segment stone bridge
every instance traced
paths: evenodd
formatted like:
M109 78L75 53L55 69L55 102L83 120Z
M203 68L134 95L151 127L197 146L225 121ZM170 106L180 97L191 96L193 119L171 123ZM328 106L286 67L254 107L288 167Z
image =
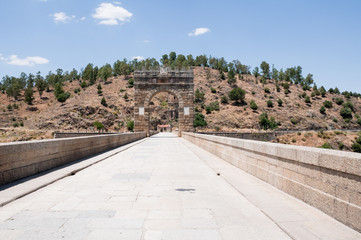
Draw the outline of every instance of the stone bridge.
M116 134L4 144L0 145L0 239L181 239L300 239L304 240L321 239L361 239L361 154L238 139L183 132L182 137L167 133L161 133L148 137L143 133Z

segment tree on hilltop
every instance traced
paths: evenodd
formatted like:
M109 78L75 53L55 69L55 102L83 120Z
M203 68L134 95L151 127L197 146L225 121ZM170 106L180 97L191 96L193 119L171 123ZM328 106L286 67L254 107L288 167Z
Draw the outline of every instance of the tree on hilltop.
M269 78L270 67L268 63L264 61L262 61L262 64L261 62L260 67L262 71L263 75L265 78Z

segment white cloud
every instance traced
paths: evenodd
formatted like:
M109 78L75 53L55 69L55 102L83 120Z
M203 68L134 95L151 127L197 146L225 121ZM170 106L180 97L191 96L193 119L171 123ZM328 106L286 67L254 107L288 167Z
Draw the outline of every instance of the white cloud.
M47 0L38 0L41 2L47 2Z
M136 56L132 58L134 59L132 60L138 59L136 60L141 61L145 59L145 57L141 56Z
M0 54L0 60L5 60L5 59L1 53Z
M188 36L198 36L204 34L211 31L210 30L209 28L197 28L194 30L192 31L194 32L188 33Z
M33 66L41 64L45 64L49 63L49 60L45 58L36 56L32 57L20 58L16 55L11 55L10 57L6 58L1 55L0 54L0 59L6 62L6 63L10 65L23 66Z
M129 11L122 7L113 5L112 3L101 3L98 8L95 9L95 14L92 15L93 18L100 20L99 24L108 25L120 25L124 23L129 21L133 14L129 12Z
M152 41L148 40L143 40L144 43L150 43Z
M87 18L85 17L83 17L82 16L81 21L83 21Z
M68 23L76 18L75 17L74 15L70 16L66 15L66 13L64 12L58 12L51 15L51 16L55 17L54 18L55 23Z

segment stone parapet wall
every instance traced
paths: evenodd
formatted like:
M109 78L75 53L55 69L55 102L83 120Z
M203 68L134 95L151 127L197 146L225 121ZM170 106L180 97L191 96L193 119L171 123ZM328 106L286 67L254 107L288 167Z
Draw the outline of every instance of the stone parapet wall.
M104 135L119 134L117 133L105 133L89 132L85 133L79 132L56 132L54 133L54 137L55 139L66 138L78 137L89 136L97 136Z
M137 133L111 134L105 135L70 138L46 140L21 142L5 143L0 144L0 186L10 183L19 179L23 178L67 164L95 154L103 152L138 140L146 137L146 133L142 132Z
M182 137L204 149L214 154L233 165L251 174L285 192L317 208L341 222L361 232L361 154L355 153L309 147L293 146L281 144L239 139L183 132Z
M219 136L235 138L245 139L261 141L269 141L276 140L276 133L274 132L265 132L245 133L241 133L223 132L199 132L199 134L205 134Z

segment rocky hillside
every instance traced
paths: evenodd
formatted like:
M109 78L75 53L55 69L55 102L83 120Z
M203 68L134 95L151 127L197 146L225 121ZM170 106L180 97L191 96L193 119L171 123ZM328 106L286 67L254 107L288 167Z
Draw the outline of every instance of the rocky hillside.
M221 80L217 70L198 68L194 70L195 74L195 88L205 93L205 100L204 101L206 106L215 101L219 101L220 110L207 114L205 110L199 108L206 117L208 123L207 130L236 131L240 131L244 129L260 129L259 117L263 112L267 113L269 117L274 117L275 121L279 123L278 129L286 130L299 129L360 129L361 125L357 122L361 113L361 99L352 97L348 100L342 94L331 94L327 92L324 97L318 96L311 97L313 89L304 91L300 85L290 84L288 95L284 93L284 89L279 82L279 93L277 90L276 85L274 80L269 80L267 84L262 84L251 75L242 75L243 79L236 78L236 83L232 86L225 80ZM228 92L236 85L246 91L245 102L237 105L231 101L227 104L222 104L221 101L222 96L227 96ZM340 115L340 111L343 106L335 103L335 98L341 98L343 102L350 101L353 105L354 111L352 120L345 119ZM325 113L320 113L320 109L326 100L332 102L332 107L325 109ZM251 109L250 104L252 100L257 104L257 110ZM267 101L272 101L273 107L267 106ZM308 95L310 98L310 103L305 102ZM278 104L279 98L282 102L281 106Z
M236 83L229 84L227 80L227 72L223 81L219 71L210 68L196 67L194 71L195 91L198 89L200 93L204 93L204 98L196 103L196 110L204 115L208 125L196 130L207 131L248 131L252 129L261 130L259 118L262 113L267 113L269 118L273 117L279 129L360 129L361 125L359 118L361 114L361 99L354 97L347 99L342 94L333 94L328 92L323 96L311 89L304 91L300 85L290 84L287 95L281 81L277 86L275 80L267 80L267 84L262 84L259 78L249 75L236 75ZM103 124L107 131L127 131L127 123L133 119L134 89L128 85L128 81L132 76L110 77L107 82L99 81L94 85L82 88L79 81L65 82L64 90L70 92L70 97L64 104L57 101L52 91L43 93L42 99L35 90L33 104L29 105L24 102L24 98L20 97L16 101L5 94L0 94L0 141L7 141L37 139L51 137L50 131L94 131L93 123L97 121ZM228 98L228 94L235 86L244 89L246 93L244 102L236 103ZM344 103L350 101L353 107L352 118L343 118L340 114L342 104L340 98ZM168 107L157 108L157 117L152 120L156 123L162 123L170 120L164 115ZM328 105L323 114L319 111L326 101L332 102L332 106ZM161 97L153 104L158 105L166 100ZM98 94L97 84L100 84L102 93ZM100 104L104 96L106 104ZM257 110L253 104L251 109L252 100L257 106ZM217 101L219 110L215 106ZM28 132L32 132L29 138Z

